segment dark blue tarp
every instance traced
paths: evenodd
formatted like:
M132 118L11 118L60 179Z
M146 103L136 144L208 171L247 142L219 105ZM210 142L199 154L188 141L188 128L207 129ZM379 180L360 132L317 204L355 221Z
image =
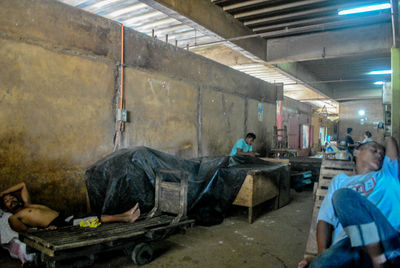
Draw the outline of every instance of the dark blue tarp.
M198 224L210 225L222 222L225 213L231 205L240 189L249 169L255 169L267 171L272 175L276 173L278 178L282 168L287 172L287 167L274 163L263 161L257 158L244 156L236 157L204 157L196 159L186 160L155 150L145 147L138 147L130 149L122 149L103 158L87 169L85 176L92 212L107 214L115 214L128 210L138 201L142 212L148 212L154 205L154 189L156 170L161 169L186 171L189 175L188 190L188 215L196 220ZM179 178L169 174L167 180L179 181Z

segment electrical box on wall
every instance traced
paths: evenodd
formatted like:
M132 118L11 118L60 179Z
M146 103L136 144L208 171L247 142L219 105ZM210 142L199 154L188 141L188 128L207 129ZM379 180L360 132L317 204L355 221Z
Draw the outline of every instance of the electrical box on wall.
M126 109L118 109L117 112L117 116L116 120L119 121L127 122L128 115L127 115L128 113Z

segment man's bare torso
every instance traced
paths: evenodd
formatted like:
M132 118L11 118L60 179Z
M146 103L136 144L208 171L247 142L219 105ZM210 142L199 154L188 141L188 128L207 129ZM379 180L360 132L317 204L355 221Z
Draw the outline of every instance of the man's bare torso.
M48 226L59 214L58 212L51 209L43 205L33 204L27 204L21 209L12 216L13 217L17 217L21 222L30 227L40 227L44 228Z

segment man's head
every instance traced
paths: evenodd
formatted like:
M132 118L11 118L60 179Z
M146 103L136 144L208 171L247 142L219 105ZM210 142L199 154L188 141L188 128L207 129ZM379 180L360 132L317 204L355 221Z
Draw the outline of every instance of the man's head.
M255 139L256 139L256 135L253 133L248 133L246 136L245 141L248 145L252 145Z
M371 171L376 171L380 169L382 164L383 159L385 155L385 147L382 145L374 141L372 141L360 145L355 149L354 154L355 159L357 166L358 167L362 167L370 172Z
M354 129L350 128L347 128L347 134L351 134L352 130Z
M366 138L370 138L372 135L370 131L365 131L364 135Z
M7 211L14 213L15 212L20 208L22 208L24 205L22 201L13 193L9 193L2 196L1 197L1 207Z

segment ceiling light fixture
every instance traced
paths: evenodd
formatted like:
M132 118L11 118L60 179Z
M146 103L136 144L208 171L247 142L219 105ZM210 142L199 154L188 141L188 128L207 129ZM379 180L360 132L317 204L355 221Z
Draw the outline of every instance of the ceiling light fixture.
M381 4L371 5L367 6L363 6L355 8L348 9L339 11L338 14L341 15L345 15L359 13L374 11L379 10L392 8L390 3L383 3Z
M386 82L382 81L377 81L373 83L376 85L382 85Z
M375 70L377 71L372 71L367 74L374 75L388 74L392 74L392 70Z

